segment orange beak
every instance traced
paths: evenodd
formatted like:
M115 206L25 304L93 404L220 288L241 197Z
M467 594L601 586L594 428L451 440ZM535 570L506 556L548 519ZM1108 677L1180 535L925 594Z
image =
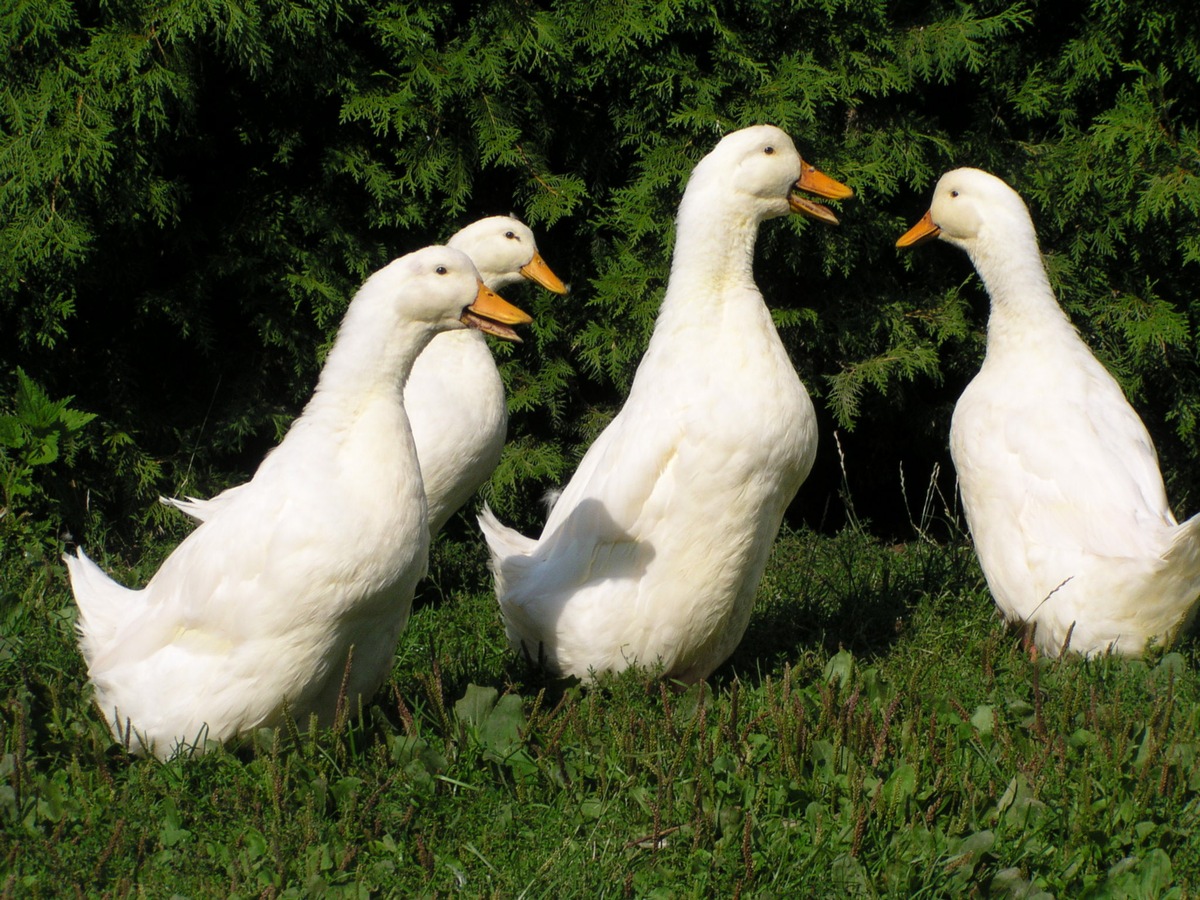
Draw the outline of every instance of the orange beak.
M545 262L543 258L535 251L531 261L519 269L520 274L548 290L558 294L567 294L567 287L555 274Z
M925 215L896 241L896 248L905 248L915 246L937 237L941 233L941 229L932 221L931 209Z
M801 177L794 186L793 190L800 190L827 199L844 199L853 196L852 189L818 170L815 166L802 161ZM804 215L832 225L838 224L838 219L831 210L792 193L789 197L789 202L792 212Z
M509 341L521 342L521 339L509 325L530 323L533 318L508 302L479 282L476 298L464 311L461 320L470 327L476 328L484 332Z

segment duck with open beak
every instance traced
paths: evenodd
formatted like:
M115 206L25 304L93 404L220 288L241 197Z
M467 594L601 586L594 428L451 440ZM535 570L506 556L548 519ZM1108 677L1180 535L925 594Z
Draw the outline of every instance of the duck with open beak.
M463 312L461 320L464 324L502 339L514 342L521 342L521 338L511 326L532 323L531 316L509 303L487 287L480 281L475 299ZM541 258L535 256L535 261Z
M818 204L798 195L795 191L803 191L825 199L845 199L853 196L853 189L825 174L812 165L802 160L801 165L801 175L789 196L789 204L793 213L797 213L833 225L839 224L839 220L828 207Z

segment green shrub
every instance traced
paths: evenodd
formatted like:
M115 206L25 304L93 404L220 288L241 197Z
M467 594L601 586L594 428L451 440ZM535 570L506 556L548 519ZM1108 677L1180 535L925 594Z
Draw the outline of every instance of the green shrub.
M533 225L548 261L574 285L567 299L519 288L538 316L525 346L497 350L512 399L511 442L488 496L506 517L526 527L541 520L537 497L566 478L579 454L621 401L643 349L666 281L676 205L689 169L729 129L770 120L792 133L806 158L856 188L835 231L792 220L764 226L755 272L803 378L818 398L825 443L791 518L837 527L837 456L829 435L838 426L865 514L881 531L903 528L905 513L893 486L898 465L922 471L944 459L949 408L979 362L986 300L966 261L948 249L899 259L892 242L924 209L938 174L960 164L983 166L1010 180L1029 200L1063 305L1131 393L1162 449L1173 495L1184 508L1194 488L1200 378L1192 345L1200 195L1196 180L1199 43L1191 4L1134 0L1067 6L1026 2L798 2L666 0L448 5L329 0L96 5L30 0L0 14L0 369L22 368L54 395L73 394L96 415L73 473L118 533L161 524L155 493L210 493L250 472L306 398L340 314L360 279L394 255L440 239L477 216L514 211Z
M18 547L27 555L53 544L59 537L51 528L58 500L49 472L72 464L77 446L77 434L96 416L69 407L72 397L54 401L18 367L16 374L12 413L0 415L0 560Z

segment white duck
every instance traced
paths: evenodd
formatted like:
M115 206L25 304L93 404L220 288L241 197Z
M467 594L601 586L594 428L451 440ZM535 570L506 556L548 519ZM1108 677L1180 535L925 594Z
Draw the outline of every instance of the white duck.
M482 285L468 256L448 247L431 247L399 258L370 277L351 301L310 403L247 484L240 487L177 547L142 591L128 590L113 581L82 552L65 558L79 609L80 641L98 703L114 734L133 750L168 757L177 747L196 746L281 722L286 708L303 728L312 715L329 724L340 697L352 705L376 690L391 666L398 636L406 624L415 585L426 565L429 536L421 475L402 400L402 385L418 354L438 331L470 325L512 339L511 324L529 319Z
M476 330L446 332L437 336L417 359L405 390L405 404L408 409L428 497L431 534L437 534L452 514L462 507L495 470L504 447L507 425L507 405L503 383L486 339ZM539 255L531 229L511 217L489 217L467 226L450 238L447 244L467 254L474 261L485 284L494 290L529 278L551 292L566 294L566 287Z
M1004 617L1034 628L1036 646L1053 656L1066 646L1080 653L1139 654L1152 638L1165 645L1192 620L1200 590L1200 516L1178 525L1169 508L1151 437L1108 371L1097 361L1057 303L1045 272L1032 222L1022 199L1005 182L983 171L968 168L951 171L939 180L929 212L896 243L903 248L935 236L967 251L992 300L983 367L958 400L951 424L951 447L967 519L987 582Z
M831 212L791 193L795 187L838 199L853 192L802 161L788 135L773 126L756 126L727 135L693 170L680 206L671 276L654 331L624 407L591 447L553 507L540 538L535 542L502 525L486 507L479 519L490 548L498 598L511 645L554 673L584 677L603 671L660 664L665 676L689 682L704 678L735 649L747 625L756 589L784 511L813 464L817 438L813 406L780 340L752 274L754 248L761 221L799 211L836 224Z
M448 331L436 335L414 364L404 391L404 400L422 471L427 498L430 533L435 536L449 519L487 480L499 462L506 438L507 408L503 383L483 333L474 329ZM505 215L478 220L455 233L446 244L469 255L485 284L494 291L528 278L554 293L566 294L566 287L540 256L532 231L520 221ZM194 497L160 499L202 522L241 485L205 500Z

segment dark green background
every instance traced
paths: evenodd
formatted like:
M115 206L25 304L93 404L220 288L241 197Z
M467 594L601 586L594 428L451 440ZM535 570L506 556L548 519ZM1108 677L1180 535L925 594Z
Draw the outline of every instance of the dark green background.
M537 317L524 346L498 349L513 402L509 449L488 493L505 518L529 529L540 519L536 497L568 477L579 454L620 403L650 331L665 282L676 206L688 171L728 130L765 121L787 129L808 160L856 189L836 230L796 219L765 225L755 273L823 420L819 463L790 511L791 521L836 529L845 518L835 427L856 512L882 533L908 527L901 477L914 513L937 462L946 496L954 496L946 442L951 405L981 360L987 301L963 254L941 245L901 256L892 243L926 208L936 177L959 164L985 167L1010 181L1029 201L1059 296L1097 354L1118 375L1157 441L1178 512L1195 511L1200 383L1194 342L1200 201L1197 131L1200 61L1193 4L1176 2L579 2L377 3L372 0L177 3L36 1L4 4L0 29L0 412L13 412L18 365L50 395L96 415L68 454L33 471L30 494L6 499L45 547L63 527L85 541L132 541L165 524L157 493L209 493L247 476L305 401L346 301L368 272L483 215L514 212L533 226L547 261L574 289L565 300L525 287L510 292ZM0 462L11 469L22 448L12 439Z

